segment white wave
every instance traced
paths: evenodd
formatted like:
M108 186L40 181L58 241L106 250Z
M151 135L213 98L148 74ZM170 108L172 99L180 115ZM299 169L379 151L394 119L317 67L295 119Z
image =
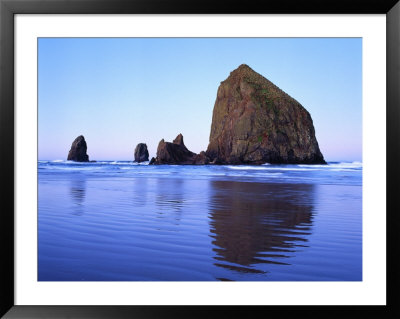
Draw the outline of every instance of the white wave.
M138 163L131 162L125 161L127 162L117 161L95 161L91 163L95 164L110 165L135 165Z
M141 166L139 165L135 164L137 165L121 165L120 167L118 166L116 167L122 170L136 170L137 166Z
M123 161L125 162L119 161L114 161L110 162L104 162L111 165L136 165L139 163L131 162L127 162Z
M322 170L320 169L311 167L307 168L305 167L303 168L299 166L297 167L292 167L280 166L276 166L274 167L269 167L268 170L288 171L313 171Z
M135 162L131 161L133 162L123 161L115 161L111 162L104 162L105 164L118 165L122 165L137 166L142 165L140 166L147 165L148 165L149 161L143 162L137 163L139 162Z
M62 164L69 164L78 165L82 165L93 164L90 162L79 162L68 160L67 161L63 161Z
M258 166L226 166L227 168L235 170L267 170L270 168Z
M355 171L354 169L344 168L332 168L331 171L342 172L351 172Z
M76 166L46 166L45 169L50 170L54 170L73 171L87 171L100 170L103 168L99 166L95 167L91 166L86 166L78 165Z
M297 166L301 167L305 167L326 168L349 168L361 168L362 166L362 162L340 162L338 163L329 163L326 165L315 165L313 164L305 165L303 164Z
M276 166L268 166L264 167L260 166L225 166L228 168L234 170L248 170L267 171L275 170L280 171L307 171L311 169L307 168L304 168L293 166L280 165Z
M141 163L125 161L100 161L84 162L80 162L64 160L54 160L50 161L40 160L38 162L39 165L49 165L53 168L60 167L70 167L68 168L76 167L85 168L94 167L98 167L102 166L105 168L109 167L110 168L114 167L115 168L123 168L121 167L133 168L139 166L148 166L148 162L141 162Z
M41 164L57 163L65 163L68 161L62 160L38 160L38 163Z
M362 162L342 162L338 163L328 164L329 167L346 168L362 168Z

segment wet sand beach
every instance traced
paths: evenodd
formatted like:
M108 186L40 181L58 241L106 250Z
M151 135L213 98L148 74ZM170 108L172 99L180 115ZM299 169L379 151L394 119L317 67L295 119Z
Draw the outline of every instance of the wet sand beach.
M360 165L312 167L302 165L259 167L187 167L171 166L149 167L138 165L101 163L93 164L48 163L43 162L39 164L38 189L38 281L214 281L219 280L252 281L362 281L362 194Z

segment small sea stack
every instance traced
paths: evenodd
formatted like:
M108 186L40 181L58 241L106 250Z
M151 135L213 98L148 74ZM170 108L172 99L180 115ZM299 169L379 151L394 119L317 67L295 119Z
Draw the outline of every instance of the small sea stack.
M148 146L144 143L139 143L136 147L134 153L134 161L140 163L140 162L144 162L149 160L149 153L147 147Z
M71 146L71 148L68 154L67 160L69 160L79 162L89 162L89 157L86 152L87 152L87 145L84 136L80 135L73 142Z
M288 164L326 164L316 138L312 119L308 111L297 101L264 77L243 63L236 69L230 73L229 77L220 84L214 106L209 144L206 153L212 162L218 164L261 164L265 163Z
M179 134L172 143L170 142L165 142L163 138L159 143L157 150L157 155L155 159L153 157L149 164L152 165L168 164L183 165L203 165L209 163L209 159L206 156L204 151L199 154L194 153L188 150L184 144L182 134Z

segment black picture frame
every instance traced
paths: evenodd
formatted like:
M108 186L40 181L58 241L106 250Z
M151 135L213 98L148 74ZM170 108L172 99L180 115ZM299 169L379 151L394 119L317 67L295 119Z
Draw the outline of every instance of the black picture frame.
M328 314L337 317L351 317L369 315L375 318L400 318L398 296L399 276L395 261L398 254L399 232L397 231L399 206L396 183L399 179L398 166L399 161L400 111L400 3L396 0L291 0L251 1L239 2L231 1L137 0L5 0L0 0L0 146L1 179L2 184L0 218L1 232L0 314L6 318L149 318L182 317L186 318L216 316L221 317L235 316L244 317L250 316L277 317L289 316L304 317L315 317ZM387 63L386 148L386 170L387 182L386 204L387 230L387 306L238 306L57 306L23 306L14 304L14 162L15 158L14 149L15 138L14 133L14 14L45 14L147 14L229 14L233 13L248 14L385 14L387 23L386 36ZM381 215L386 212L376 212Z

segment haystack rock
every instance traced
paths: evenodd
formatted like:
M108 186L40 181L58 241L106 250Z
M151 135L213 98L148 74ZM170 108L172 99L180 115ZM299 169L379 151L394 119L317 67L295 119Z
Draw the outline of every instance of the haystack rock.
M231 72L229 77L219 85L213 112L210 139L206 154L213 163L222 164L260 164L264 163L307 164L326 164L318 145L312 119L307 110L298 102L261 75L252 70L249 66L242 64L235 70Z
M148 146L144 143L139 143L136 147L134 152L134 156L135 162L141 162L148 161L149 159L149 153L147 147Z
M191 165L197 165L208 164L209 160L204 151L199 154L194 153L188 150L184 144L182 134L179 134L172 143L170 142L165 142L163 138L159 143L157 150L157 155L155 159L150 161L150 164L158 165L163 164L168 164Z
M69 151L67 160L75 161L80 162L89 162L89 157L86 152L87 152L87 145L85 139L82 135L79 135L72 143L70 151Z

